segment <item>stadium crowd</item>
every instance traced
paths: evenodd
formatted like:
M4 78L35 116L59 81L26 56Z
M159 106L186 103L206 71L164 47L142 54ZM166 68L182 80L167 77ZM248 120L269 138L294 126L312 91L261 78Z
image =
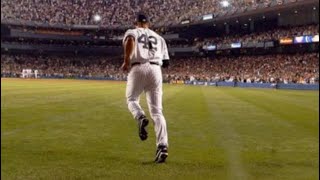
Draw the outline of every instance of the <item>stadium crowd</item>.
M218 82L233 82L258 83L291 83L312 84L319 83L319 60L318 62L319 54L312 54L290 55L277 55L255 56L226 57L210 58L197 58L175 59L172 65L168 70L164 70L165 79L172 80Z
M169 68L163 70L164 82L181 81L195 81L218 82L226 82L265 83L290 83L313 84L319 83L319 53L313 53L311 54L281 55L251 56L230 57L200 58L195 57L189 58L175 58L171 60L171 64ZM1 55L1 77L20 77L23 69L38 69L42 78L50 77L63 78L100 78L122 80L126 80L126 74L120 71L120 67L122 62L122 58L88 57L78 57L72 56L68 57L50 56L9 55Z
M113 78L116 80L122 80L127 76L123 73L119 72L120 60L118 59L111 59L92 57L87 57L83 58L79 57L58 57L51 56L47 57L41 56L30 56L26 55L16 56L1 55L1 71L2 69L1 76L4 77L20 77L21 75L22 69L29 69L38 70L43 78L47 77L64 78L93 78L91 77L100 78Z
M315 35L319 35L319 24L315 25L300 26L294 27L278 27L278 28L263 32L257 32L249 34L240 34L220 37L211 38L205 39L196 43L199 46L203 46L211 44L229 44L237 42L246 43L254 43L270 41L276 41L282 38L292 38L297 36L310 35L314 36Z
M258 8L262 8L269 7L272 3L277 4L283 4L284 1L291 2L295 2L298 0L229 0L231 6L223 7L220 0L204 0L200 1L178 0L100 0L22 0L1 0L1 20L29 21L36 22L53 24L80 25L93 25L98 23L107 26L130 26L135 14L142 11L148 14L152 22L161 26L168 25L177 24L186 19L193 21L195 21L201 16L212 13L218 15L232 14L246 10L252 10ZM98 14L101 18L101 22L96 22L93 17Z

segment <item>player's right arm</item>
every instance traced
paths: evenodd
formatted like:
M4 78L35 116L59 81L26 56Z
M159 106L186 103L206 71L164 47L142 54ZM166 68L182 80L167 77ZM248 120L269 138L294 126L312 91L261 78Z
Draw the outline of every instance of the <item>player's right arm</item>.
M128 71L130 66L130 59L133 52L135 43L135 39L131 36L128 36L125 41L124 46L124 60L123 64L121 68L124 71Z
M125 35L123 43L124 47L124 61L121 68L124 71L128 71L130 66L130 60L134 50L135 44L135 34L132 30L128 30Z

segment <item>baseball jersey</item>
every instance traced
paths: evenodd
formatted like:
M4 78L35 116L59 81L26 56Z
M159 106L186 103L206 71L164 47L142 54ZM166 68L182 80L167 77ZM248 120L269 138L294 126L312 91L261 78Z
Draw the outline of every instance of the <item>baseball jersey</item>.
M169 60L168 48L167 47L165 40L159 35L155 32L147 28L138 28L134 29L130 29L125 33L123 41L123 45L128 36L133 36L135 39L135 45L131 58L131 63L139 62L140 63L152 62L156 62L162 65L162 60L167 59L165 60Z

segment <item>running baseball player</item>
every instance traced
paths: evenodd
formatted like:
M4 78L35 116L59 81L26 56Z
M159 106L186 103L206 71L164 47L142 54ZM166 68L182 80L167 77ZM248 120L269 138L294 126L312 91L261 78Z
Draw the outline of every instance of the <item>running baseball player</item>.
M123 41L124 49L124 62L121 68L124 71L129 71L127 82L126 95L128 107L133 116L138 121L139 136L142 141L146 140L148 136L146 128L149 122L144 112L139 103L141 93L145 91L149 110L151 117L154 123L154 127L156 135L156 142L157 148L155 162L158 163L164 163L168 155L168 139L166 122L162 110L162 76L161 65L164 69L169 66L169 58L167 46L165 40L155 32L149 29L149 21L145 14L139 14L135 22L136 28L134 29L130 29L125 33Z

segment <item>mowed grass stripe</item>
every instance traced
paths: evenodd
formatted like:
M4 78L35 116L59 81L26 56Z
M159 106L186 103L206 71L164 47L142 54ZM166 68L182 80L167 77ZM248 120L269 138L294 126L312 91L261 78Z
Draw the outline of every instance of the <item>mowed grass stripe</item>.
M300 108L314 111L314 113L317 113L318 111L317 107L319 106L319 102L317 96L319 96L319 92L317 91L308 91L288 90L289 91L283 90L267 90L269 89L257 91L253 91L249 89L247 92L251 93L251 92L256 95L264 97L268 99L273 99L281 102L282 101L286 102L291 105L293 106L297 106Z
M314 106L317 107L317 105L312 103L319 97L318 93L313 92L315 97L308 100L306 100L302 103L298 105L290 100L290 97L286 98L278 94L273 91L265 90L257 91L250 92L250 97L246 96L248 94L244 91L236 91L238 92L230 91L225 91L234 97L241 100L265 110L267 113L271 113L275 116L279 117L282 120L286 121L290 123L298 128L303 128L307 131L311 133L315 136L318 135L319 129L319 114L318 107L316 111L312 108L305 108ZM301 91L299 96L292 96L291 98L299 98L301 102L304 98L305 92Z
M8 89L8 85L10 88L12 83L19 83L24 80L20 80L14 79L7 84L8 83L3 83L1 89L7 91L6 95L20 95L22 94L31 95L36 92L38 93L61 92L69 90L72 91L76 91L80 88L81 91L85 86L89 93L90 91L88 90L92 89L103 88L111 88L122 87L124 83L120 82L116 83L110 83L107 81L102 81L98 82L94 81L96 83L85 84L88 82L86 81L79 81L83 83L69 81L67 80L61 80L60 84L59 85L56 81L53 85L46 86L42 81L36 81L32 82L32 86L28 85L29 86L25 85L18 88L14 86L14 91L10 91L13 89L11 88ZM53 83L49 81L48 81L47 83ZM5 81L6 82L9 80ZM48 80L43 80L46 81Z
M8 118L12 119L11 121L2 123L3 126L9 128L11 123L13 129L19 128L20 125L24 126L25 125L35 124L35 123L54 118L59 119L58 115L69 117L68 114L73 113L78 113L82 108L78 106L86 107L86 110L94 108L99 105L99 100L106 100L100 103L101 106L111 105L107 103L110 98L112 93L114 94L113 90L110 91L106 88L102 90L104 95L101 97L96 94L97 90L87 89L83 89L86 87L83 87L74 91L72 90L72 86L70 86L70 92L66 91L65 93L57 92L53 93L49 91L47 94L41 93L37 93L37 89L35 89L34 95L10 96L2 99L3 105L1 110L7 112L3 115L4 117L9 116ZM120 97L119 95L114 97ZM2 132L6 134L6 131Z
M80 87L74 88L77 90L72 90L72 88L67 88L51 90L41 91L35 90L32 92L26 92L13 95L14 94L9 94L3 95L2 100L3 98L2 104L2 108L22 108L20 107L28 108L28 106L41 105L48 103L58 103L62 101L66 101L70 100L75 97L84 99L89 97L92 96L97 96L94 93L100 89L100 90L105 92L105 94L110 94L110 91L112 94L113 89L114 89L121 86L113 86L109 87L89 88ZM85 92L84 89L85 88Z
M202 88L202 91L206 100L208 108L209 108L211 117L210 121L210 125L213 127L216 140L226 153L227 158L228 172L226 177L231 180L234 179L249 179L250 177L246 169L245 165L242 161L240 153L242 148L242 140L237 132L234 127L233 121L237 121L239 116L237 109L237 106L233 104L235 101L232 97L226 96L220 89L216 89L213 92L211 88ZM226 113L232 108L233 113Z
M206 100L202 93L201 89L197 87L172 86L183 90L171 99L169 99L164 103L168 126L169 133L170 155L169 164L173 163L174 165L183 166L190 164L190 168L196 170L194 171L184 169L184 173L183 177L187 179L197 179L201 178L210 179L218 179L225 176L227 172L225 158L226 160L224 149L219 146L215 140L215 135L212 131L212 125L210 122L210 109L208 109Z

